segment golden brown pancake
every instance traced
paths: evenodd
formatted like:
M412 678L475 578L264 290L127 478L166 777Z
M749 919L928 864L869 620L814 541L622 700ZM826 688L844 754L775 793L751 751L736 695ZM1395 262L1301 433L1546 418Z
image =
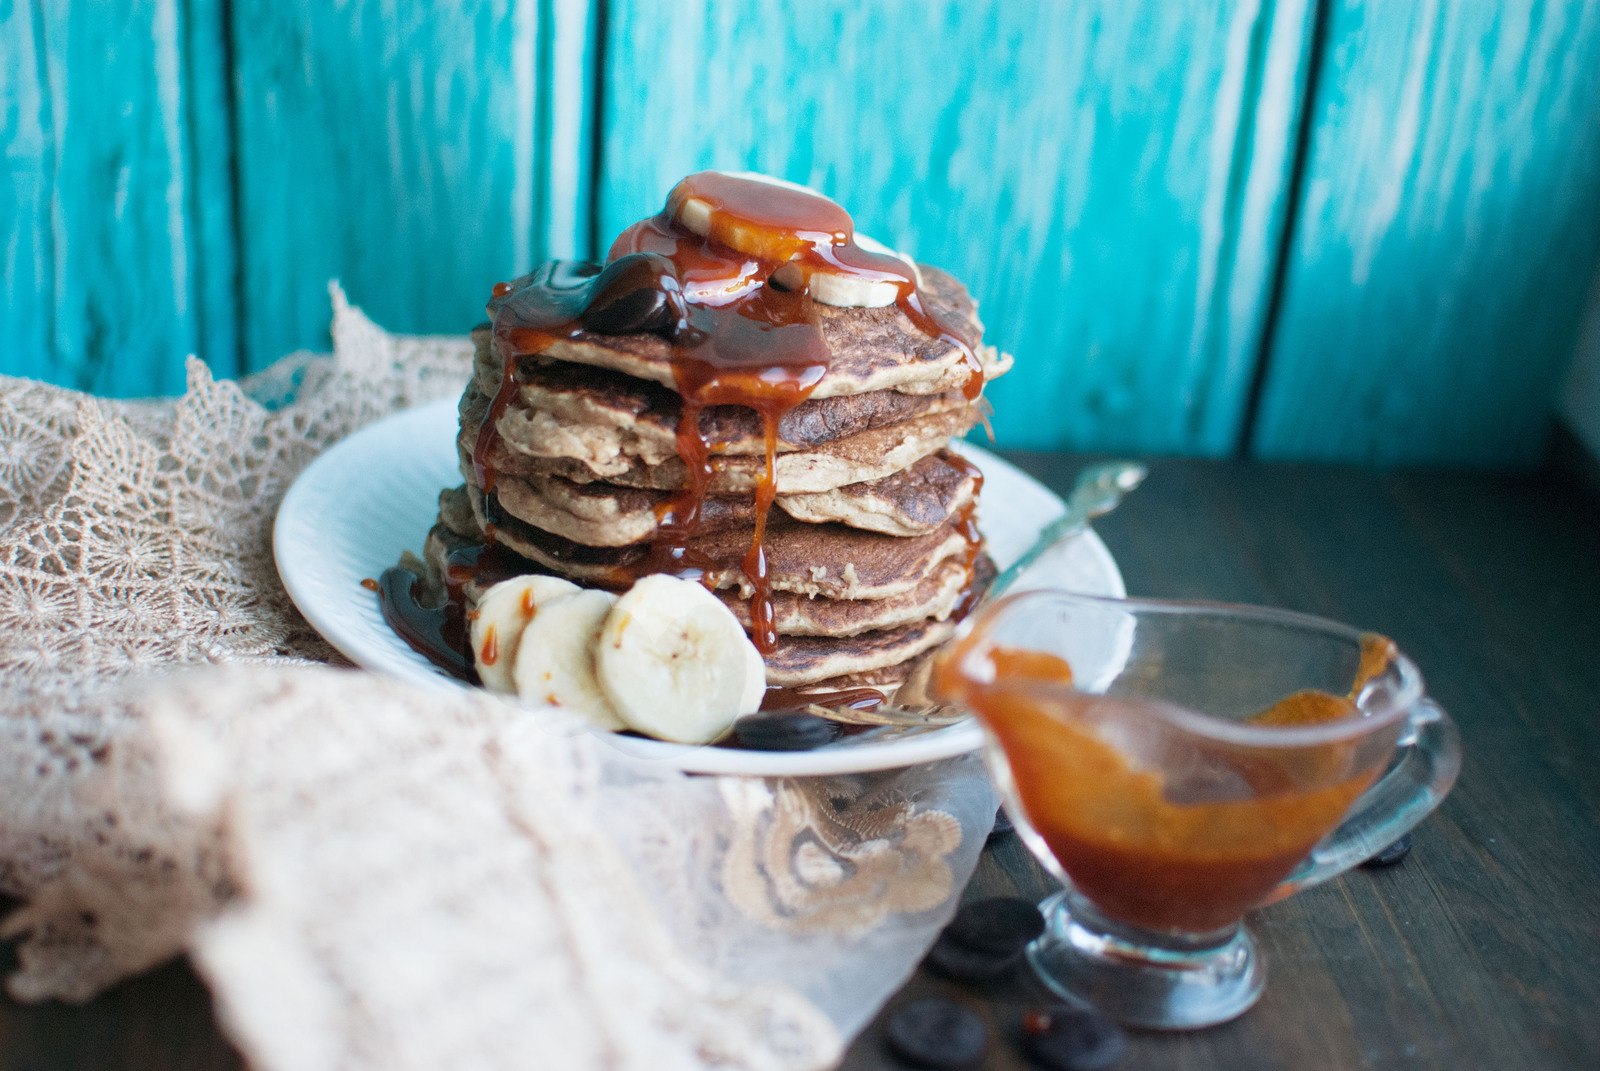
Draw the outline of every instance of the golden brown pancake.
M780 495L776 500L787 514L797 520L818 523L838 520L851 526L898 536L914 536L933 530L975 500L980 482L972 467L949 450L941 450L881 479L854 483L820 493Z
M954 520L925 535L904 539L833 524L806 524L775 513L768 521L765 549L772 591L840 599L880 599L909 592L932 575L944 561L966 555L969 544ZM647 556L648 548L640 545L619 548L593 547L557 536L499 512L495 519L495 540L550 572L593 586L624 588L631 583L633 569ZM694 554L711 563L706 573L709 587L734 590L747 599L753 591L740 566L753 540L753 528L730 528L694 537L686 544ZM480 527L488 523L483 495L469 486L473 510Z
M497 431L530 456L567 457L585 461L601 473L619 457L637 458L654 465L675 456L682 404L678 395L664 386L603 369L537 356L518 358L518 391L497 423ZM928 395L912 395L888 390L802 401L778 420L778 452L806 449L864 431L928 413L967 409L970 403L960 391ZM699 429L724 455L764 455L765 427L757 412L740 405L709 406L700 415ZM486 326L474 334L479 342L474 385L482 399L464 404L464 415L469 422L478 422L502 382L499 361L489 352Z
M870 600L848 600L775 593L772 598L776 630L780 635L844 637L870 631L894 628L924 620L943 620L950 616L967 592L969 581L984 588L996 570L985 554L980 556L970 578L964 560L948 560L918 586L900 595ZM751 622L749 602L728 589L717 593L748 631Z
M970 412L962 410L931 413L829 442L810 449L777 455L774 470L778 495L826 492L850 484L883 479L944 448L951 438L965 434L977 417L976 407ZM520 452L503 437L495 437L486 457L490 469L514 476L557 477L581 484L601 480L621 486L670 491L678 490L688 482L687 468L676 455L655 466L634 458L624 458L601 474L586 462L563 457L534 457ZM752 494L767 468L763 456L716 456L709 486L710 495ZM477 440L477 425L468 412L458 436L458 449L464 461L463 472L470 477L470 462Z
M957 622L946 620L921 622L892 629L865 633L849 637L780 637L776 650L765 656L768 686L790 687L897 666L941 644L954 633Z
M969 467L942 450L888 477L814 494L776 496L775 505L796 519L814 523L836 522L865 530L900 536L927 534L973 500L978 482ZM656 535L670 507L674 492L625 487L601 482L582 484L552 476L514 476L501 472L494 485L499 504L509 514L546 531L592 546L622 546L649 541ZM756 508L751 495L709 495L702 504L700 532L705 533L735 526L748 527L754 524Z

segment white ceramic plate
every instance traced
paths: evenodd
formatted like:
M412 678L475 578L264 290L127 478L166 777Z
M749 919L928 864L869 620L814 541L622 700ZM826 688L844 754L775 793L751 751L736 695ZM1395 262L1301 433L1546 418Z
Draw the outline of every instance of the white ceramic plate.
M436 519L438 491L461 482L454 448L458 417L455 401L445 398L377 421L326 451L305 470L287 492L275 521L274 540L278 572L297 607L326 639L358 665L431 686L466 687L436 670L383 622L376 595L360 586L363 578L375 578L407 549L420 553L425 535ZM801 752L766 752L681 745L599 732L600 736L631 755L664 761L689 772L781 776L829 775L901 767L962 754L982 745L978 726L969 722L902 738ZM1044 525L1064 512L1062 502L1046 488L999 457L965 443L959 446L984 472L982 520L991 556L1002 569L1023 552ZM1122 596L1126 593L1114 560L1095 534L1087 532L1044 557L1027 575L1027 586L1046 583L1089 593Z

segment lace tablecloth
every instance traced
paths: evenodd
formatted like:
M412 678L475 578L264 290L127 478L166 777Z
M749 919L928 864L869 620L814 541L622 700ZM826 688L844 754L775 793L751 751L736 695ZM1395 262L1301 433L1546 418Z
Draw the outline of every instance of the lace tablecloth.
M824 1068L910 972L950 914L981 849L996 803L976 757L881 774L811 780L689 777L630 761L584 734L481 694L443 699L349 667L304 623L277 582L269 541L274 510L288 484L319 450L380 415L459 391L471 363L466 339L392 336L372 324L334 288L333 356L294 355L244 382L218 382L191 359L187 395L176 401L116 402L0 376L0 892L24 901L0 929L23 939L9 991L20 1000L84 1000L120 979L186 951L213 991L222 1025L253 1066L268 1069L494 1067L647 1068Z

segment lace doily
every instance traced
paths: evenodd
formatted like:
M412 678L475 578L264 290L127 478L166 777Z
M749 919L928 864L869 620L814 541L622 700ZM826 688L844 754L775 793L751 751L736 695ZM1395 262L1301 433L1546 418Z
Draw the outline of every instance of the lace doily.
M0 892L26 901L0 928L25 937L9 990L19 999L81 999L186 949L213 989L224 1027L256 1067L518 1066L536 1026L551 1066L800 1068L824 1065L907 976L952 910L993 816L994 798L974 758L878 775L812 781L693 778L631 762L580 733L545 733L545 717L464 691L425 695L362 672L314 667L340 659L301 619L278 583L269 546L273 510L291 480L320 449L375 417L458 391L472 360L466 339L390 336L334 292L334 356L297 355L242 383L218 382L191 360L188 393L176 402L110 402L27 381L0 378Z

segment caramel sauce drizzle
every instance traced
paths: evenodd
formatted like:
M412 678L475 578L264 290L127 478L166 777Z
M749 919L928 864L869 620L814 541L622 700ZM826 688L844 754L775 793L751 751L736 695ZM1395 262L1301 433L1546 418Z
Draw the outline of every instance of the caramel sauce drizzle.
M977 604L983 593L975 589L973 582L977 561L982 550L983 538L977 522L976 511L984 480L981 470L967 458L952 451L948 460L973 480L972 497L955 515L955 526L966 542L964 554L965 579L961 593L950 615L953 620L962 621Z
M519 389L517 361L587 331L606 334L654 333L669 341L674 382L683 403L675 447L688 472L685 486L657 509L659 523L648 554L607 579L619 589L652 572L702 579L714 565L691 547L717 465L717 447L701 429L701 414L710 406L740 404L762 416L766 461L755 492L756 515L752 545L740 565L750 587L753 642L766 655L778 645L765 541L769 511L776 497L775 469L780 425L785 415L810 396L829 370L829 352L808 283L820 271L894 286L897 307L921 333L956 346L968 375L962 387L969 402L978 399L984 383L983 367L961 330L942 323L922 302L914 270L901 258L860 248L855 242L853 220L841 206L813 192L706 170L677 184L661 213L627 228L608 251L607 266L557 261L520 280L495 285L491 301L492 349L502 368L501 382L479 427L473 455L474 474L487 502L497 480L492 461L499 421ZM692 233L677 222L679 210L690 197L709 205L708 237ZM969 505L958 520L969 542L968 581L981 544ZM740 245L760 247L761 254L746 253L724 242L735 236ZM493 523L486 526L487 541L493 543Z

